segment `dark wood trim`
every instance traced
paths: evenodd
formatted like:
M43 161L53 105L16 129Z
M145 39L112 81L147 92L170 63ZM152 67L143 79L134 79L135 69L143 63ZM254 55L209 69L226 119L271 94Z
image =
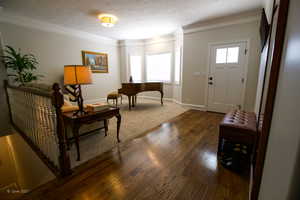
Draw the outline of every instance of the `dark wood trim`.
M13 123L11 109L9 101L9 98L7 89L9 86L8 80L4 80L4 89L5 93L8 106L9 112L10 123L12 124Z
M61 175L63 177L71 174L72 173L69 155L67 149L67 140L63 117L61 109L64 103L64 99L60 88L58 83L54 83L53 87L52 102L56 110L57 122L57 134L59 146L60 156L59 154L59 159Z
M257 200L258 198L263 172L265 158L269 136L274 106L279 76L282 55L284 44L286 28L288 13L289 4L289 0L280 0L279 6L278 17L276 32L274 48L273 54L271 62L271 67L269 84L268 89L266 103L262 128L262 131L259 142L257 157L254 170L254 176L251 194L251 200Z
M264 96L263 96L265 88L266 77L267 71L267 67L269 63L270 55L269 57L271 42L271 38L272 32L274 27L272 25L274 21L275 8L276 2L277 1L273 0L273 7L272 5L273 10L272 15L271 22L269 30L268 41L268 45L264 48L268 48L266 54L267 54L265 70L263 80L262 90L262 94L259 108L259 112L257 118L259 119L261 112L261 108L262 110ZM260 128L259 126L259 123L257 123L257 128L258 132Z

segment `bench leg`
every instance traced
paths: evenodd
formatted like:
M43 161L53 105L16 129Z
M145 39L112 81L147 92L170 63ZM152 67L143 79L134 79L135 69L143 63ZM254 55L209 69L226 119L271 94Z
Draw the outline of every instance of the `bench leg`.
M108 128L108 123L107 119L104 120L105 132L105 136L107 136Z
M217 156L220 156L221 155L222 147L223 138L221 137L219 137L218 143Z

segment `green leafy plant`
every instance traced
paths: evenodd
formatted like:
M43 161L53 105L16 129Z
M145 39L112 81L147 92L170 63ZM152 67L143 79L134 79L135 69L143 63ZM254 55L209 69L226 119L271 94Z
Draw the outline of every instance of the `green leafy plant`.
M26 54L22 56L20 48L17 52L13 47L9 46L6 46L4 50L5 55L3 56L3 60L5 65L7 69L10 69L9 72L11 71L12 72L7 75L14 77L14 80L22 85L24 85L27 83L38 80L38 79L43 76L35 74L34 72L37 68L38 63L34 55L30 54Z

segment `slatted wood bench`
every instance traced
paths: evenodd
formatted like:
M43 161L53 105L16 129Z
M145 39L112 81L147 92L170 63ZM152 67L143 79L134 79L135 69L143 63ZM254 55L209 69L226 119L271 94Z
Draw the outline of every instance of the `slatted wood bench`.
M234 110L226 114L219 126L219 137L218 152L218 156L220 156L222 152L223 140L230 141L228 142L233 142L245 144L251 146L252 148L254 147L257 140L256 116L255 113L238 110Z

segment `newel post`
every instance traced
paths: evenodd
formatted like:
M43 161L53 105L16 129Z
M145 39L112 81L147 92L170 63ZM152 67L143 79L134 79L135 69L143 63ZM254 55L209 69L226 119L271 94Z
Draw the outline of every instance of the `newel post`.
M64 126L63 118L61 108L63 106L64 102L63 94L61 93L59 84L58 83L54 83L52 89L53 89L52 102L56 110L57 124L57 134L59 142L59 151L60 153L59 158L61 174L62 176L66 176L72 173L70 165L70 160L69 155L67 151L66 138L66 134Z

